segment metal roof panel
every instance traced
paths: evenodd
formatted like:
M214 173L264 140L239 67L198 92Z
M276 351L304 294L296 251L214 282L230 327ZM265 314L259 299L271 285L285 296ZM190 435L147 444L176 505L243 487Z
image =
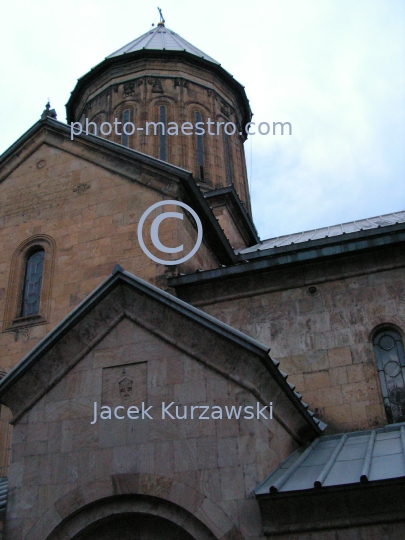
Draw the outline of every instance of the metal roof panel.
M324 482L322 486L329 486L347 484L358 482L361 474L364 459L355 459L350 461L347 460L343 461L336 461Z
M367 441L357 444L345 444L338 456L336 460L339 461L347 461L360 459L364 459L365 454L367 449Z
M298 233L290 234L265 240L260 243L250 247L235 251L239 254L247 254L268 249L295 244L299 244L310 241L323 239L325 238L342 236L349 233L354 233L363 230L374 229L394 225L398 223L405 223L405 211L404 211L379 216L321 228Z
M320 448L319 447L317 452L312 452L307 458L303 464L303 467L313 466L314 465L325 465L330 458L334 450L337 445L337 440L334 445L325 445L319 444L324 447Z
M301 467L297 469L293 476L289 478L283 486L281 491L293 491L300 490L308 488L308 481L311 485L311 488L322 470L323 466L321 465L315 465L307 467Z
M145 49L150 50L160 50L185 51L191 54L199 57L216 64L221 65L217 61L187 41L169 28L164 26L158 25L157 27L152 29L119 49L106 57L109 58L116 57L122 55Z
M373 458L369 477L369 481L376 480L394 478L405 476L405 467L404 458L401 452L401 454L390 455L388 459L387 456L377 456Z
M266 479L255 489L255 495L260 496L269 493L304 490L348 484L405 477L405 422L386 426L381 429L319 437L312 442L306 449L300 449L296 451Z

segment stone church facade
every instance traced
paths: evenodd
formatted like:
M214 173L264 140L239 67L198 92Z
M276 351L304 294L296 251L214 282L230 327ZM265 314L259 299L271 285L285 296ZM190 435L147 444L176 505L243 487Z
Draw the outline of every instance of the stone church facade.
M2 379L0 383L0 512L5 540L146 540L158 538L235 540L272 538L325 539L402 538L404 529L405 427L405 249L405 212L262 241L253 225L243 146L252 116L244 88L213 59L161 24L107 58L78 81L67 105L68 126L58 121L48 106L40 120L0 157L0 365ZM159 242L173 249L165 266L149 258L139 242L138 225L143 213L153 205L162 204L145 222L145 245L156 258L161 256L152 240L153 218L161 212L178 212L177 200L193 209L201 221L204 239L193 257L176 265L175 248L181 244L186 254L196 245L197 223L188 211L179 219L160 219ZM184 132L168 135L168 125L215 121L214 135ZM142 127L153 121L149 135L142 129L124 132L123 125ZM236 133L227 135L223 126L236 126ZM120 129L107 131L117 118Z

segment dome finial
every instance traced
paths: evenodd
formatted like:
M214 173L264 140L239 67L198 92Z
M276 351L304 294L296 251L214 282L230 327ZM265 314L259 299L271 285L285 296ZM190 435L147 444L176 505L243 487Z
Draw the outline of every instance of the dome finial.
M160 23L159 21L158 26L163 26L164 28L165 24L165 19L163 17L161 8L158 7L157 9L158 9L160 17Z

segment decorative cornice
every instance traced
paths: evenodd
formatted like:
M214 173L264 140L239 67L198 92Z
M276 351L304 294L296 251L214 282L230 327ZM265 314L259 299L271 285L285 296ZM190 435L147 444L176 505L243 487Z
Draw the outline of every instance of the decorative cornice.
M146 60L150 59L163 60L181 61L186 63L214 73L233 90L240 104L243 118L242 124L245 125L251 120L252 115L247 97L243 86L231 75L223 68L218 64L214 64L209 61L191 54L185 51L155 50L140 50L118 56L107 58L100 63L79 79L66 105L67 115L67 122L75 121L73 111L78 104L85 89L90 83L112 66L119 66L139 60Z

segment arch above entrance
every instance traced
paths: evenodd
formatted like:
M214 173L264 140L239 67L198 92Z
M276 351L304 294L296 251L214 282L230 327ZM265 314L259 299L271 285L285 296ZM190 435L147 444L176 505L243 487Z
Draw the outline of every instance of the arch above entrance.
M241 533L221 508L197 490L168 478L146 474L122 474L96 481L80 488L76 488L55 502L39 519L26 536L26 540L114 540L118 538L122 540L198 540L243 540ZM166 530L165 537L161 532Z
M154 497L142 495L117 495L85 506L78 512L68 517L47 536L46 540L115 540L183 540L217 540L216 536L201 521L184 509L168 501Z
M107 517L91 524L82 531L75 535L72 540L159 540L165 539L170 540L195 540L195 536L192 535L179 525L167 519L155 515L136 513L126 514L125 513Z

